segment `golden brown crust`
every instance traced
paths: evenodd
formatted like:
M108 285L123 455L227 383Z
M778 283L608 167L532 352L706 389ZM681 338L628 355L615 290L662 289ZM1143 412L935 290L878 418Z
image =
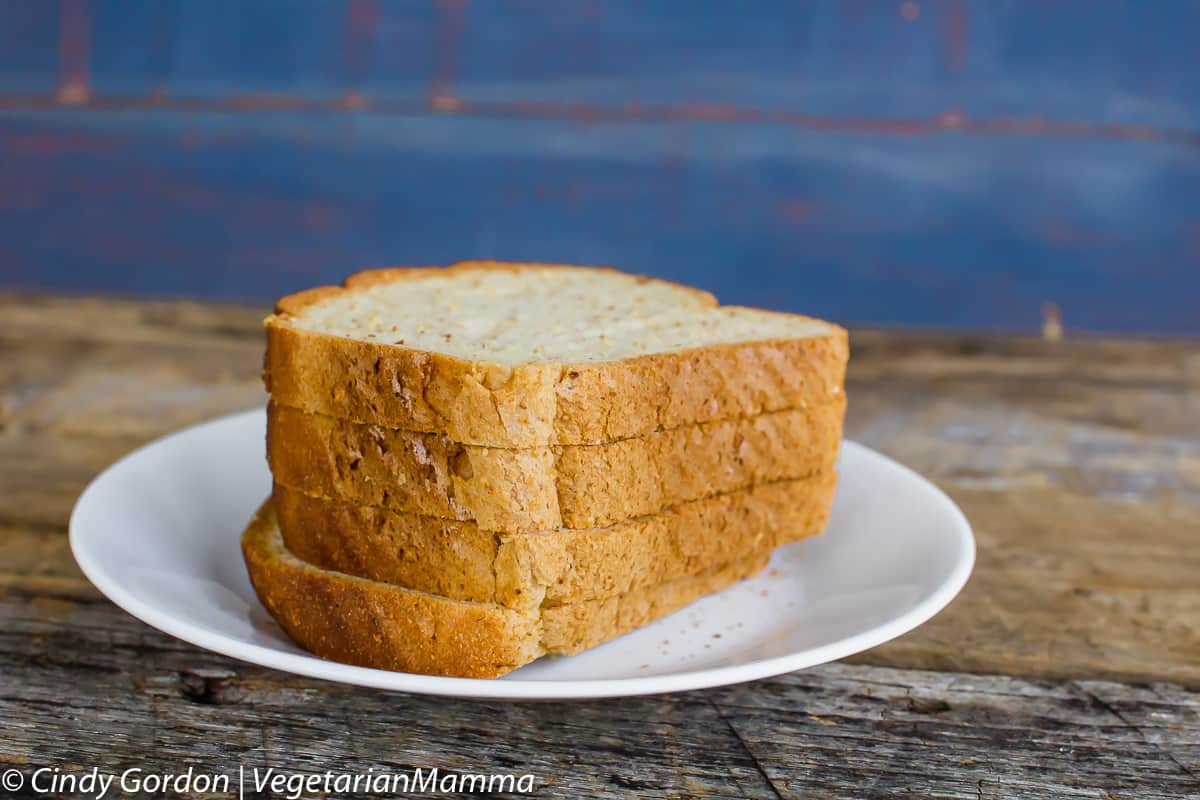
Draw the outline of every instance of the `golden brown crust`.
M297 644L324 658L351 664L401 671L468 677L497 677L546 653L575 653L628 632L763 568L770 551L747 554L738 560L689 577L641 589L609 599L560 606L537 613L524 614L495 605L459 601L317 568L298 559L283 547L269 500L258 512L242 537L243 553L253 586L266 608Z
M440 518L475 521L484 530L515 532L604 526L709 496L741 490L760 483L799 478L832 469L838 453L845 403L842 397L820 406L765 414L748 419L726 420L684 426L600 445L574 445L511 449L459 444L442 435L397 430L313 414L273 403L268 408L267 453L276 481L311 494Z
M442 433L459 442L497 446L528 447L554 442L554 388L559 369L535 364L512 367L468 362L451 356L300 330L268 317L264 377L268 390L276 402L312 412L395 428Z
M585 269L595 272L634 278L641 283L652 283L685 291L709 306L719 305L717 299L713 294L693 287L663 279L629 273L607 266L578 267L571 265L531 262L503 262L491 260L466 260L443 266L398 267L373 268L353 273L344 280L345 289L355 289L402 280L409 280L437 274L485 270L515 273L553 268Z
M501 540L497 534L479 529L475 524L390 512L380 508L317 498L276 483L272 495L285 545L300 559L319 567L404 586L452 598L482 602L496 602L495 564Z
M242 539L243 552L252 584L265 607L294 641L317 655L337 661L392 670L469 677L496 677L542 655L538 620L500 607L463 602L316 569L283 550L270 501L253 518Z
M274 323L267 319L266 384L275 402L308 411L392 428L441 433L460 443L496 447L524 448L553 444L599 444L704 421L750 417L763 413L825 404L841 395L848 349L844 330L827 337L748 343L650 355L624 361L575 365L529 364L512 367L467 362L450 356L309 332Z
M276 302L275 311L276 315L295 315L302 312L308 306L336 296L344 291L341 287L329 286L314 287L282 297Z
M297 329L289 318L333 290L325 287L280 300L281 313L267 318L266 383L276 401L302 410L400 429L442 433L461 443L500 447L531 447L552 444L595 444L699 422L752 416L766 412L823 404L841 394L848 349L846 331L833 325L827 336L728 344L651 354L620 361L579 364L533 363L511 366L469 361L448 355ZM357 288L386 280L405 280L424 270L375 270L353 278ZM493 265L498 269L538 268L545 265Z
M474 523L449 521L315 497L277 483L273 495L285 544L297 557L316 566L464 600L496 603L521 610L609 597L690 575L763 549L770 549L822 532L827 521L837 477L829 472L808 479L764 484L752 489L687 503L663 512L602 528L498 535L483 531Z

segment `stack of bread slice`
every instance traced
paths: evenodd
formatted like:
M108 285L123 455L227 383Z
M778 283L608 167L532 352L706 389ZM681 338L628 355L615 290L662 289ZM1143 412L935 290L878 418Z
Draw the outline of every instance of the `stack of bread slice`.
M242 537L250 577L265 606L296 642L323 658L422 674L495 677L547 654L572 654L614 638L763 569L774 548L822 531L832 501L845 402L843 381L848 349L843 329L808 317L718 305L712 294L601 268L467 262L450 267L371 270L350 277L343 287L323 287L284 297L266 323L268 342L264 373L269 395L267 446L275 490Z

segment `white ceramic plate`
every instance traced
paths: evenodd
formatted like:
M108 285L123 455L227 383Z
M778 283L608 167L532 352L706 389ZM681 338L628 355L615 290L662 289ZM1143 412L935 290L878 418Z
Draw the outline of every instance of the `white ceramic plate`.
M270 490L264 455L265 413L259 410L224 417L162 438L128 455L100 475L80 497L69 524L72 550L85 575L116 604L148 624L185 641L239 659L311 677L408 692L484 698L535 699L593 698L679 691L747 681L825 663L873 647L913 629L944 607L964 585L974 562L974 542L967 520L948 497L916 473L861 445L846 442L841 453L841 477L831 521L825 535L778 550L765 572L624 637L573 657L544 659L496 680L435 677L350 666L313 657L291 643L256 600L241 559L238 539L248 519Z

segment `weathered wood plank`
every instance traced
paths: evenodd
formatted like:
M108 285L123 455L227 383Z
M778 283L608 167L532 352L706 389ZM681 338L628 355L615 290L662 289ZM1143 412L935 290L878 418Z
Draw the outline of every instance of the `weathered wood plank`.
M228 772L238 765L303 771L412 769L533 772L540 796L741 797L1200 797L1200 588L1200 467L1196 429L1200 358L1192 342L1070 340L1056 343L1008 337L855 332L849 432L933 477L961 503L978 530L980 564L964 595L926 627L844 664L701 693L572 705L471 703L395 695L308 680L231 661L161 635L113 607L77 572L63 533L77 491L103 466L149 438L213 415L261 403L259 308L0 295L0 755L0 763L24 770L68 764Z
M1200 348L1193 342L1085 340L1052 343L1026 338L867 333L853 337L848 434L897 457L938 482L963 506L975 529L980 551L975 574L962 597L932 624L863 657L873 663L1063 677L1090 675L1135 680L1173 679L1196 685L1200 676L1200 440Z
M931 476L962 505L976 528L980 551L976 573L964 593L947 611L919 630L855 660L882 665L1065 678L1167 680L1200 686L1200 460L1200 349L1190 341L1070 340L1052 343L1027 338L862 331L853 335L848 433ZM259 381L262 309L191 304L0 296L0 521L11 528L63 528L77 492L104 466L149 438L199 420L263 402Z
M24 523L36 527L65 525L75 499L92 477L119 457L157 435L221 414L262 404L264 397L260 376L262 347L261 320L266 310L181 303L153 303L0 295L5 320L0 323L0 524Z
M842 666L804 672L747 686L714 690L715 699L769 775L782 782L799 775L824 775L826 796L894 797L906 791L924 797L1114 797L1189 796L1200 791L1200 774L1194 770L1191 749L1200 729L1196 695L1173 686L1157 685L1152 707L1134 719L1113 711L1123 703L1140 709L1146 690L1110 683L1034 682L1006 677L920 672Z
M1191 298L1196 292L1198 97L1191 32L1200 16L1190 0L1088 7L1075 3L1040 4L1033 10L989 2L802 3L752 15L729 3L543 2L324 2L296 15L284 4L118 4L0 1L0 153L10 157L0 172L0 281L42 288L269 298L283 273L302 284L335 277L342 267L396 255L435 263L465 252L578 261L614 261L676 277L695 277L734 301L812 309L853 320L1033 328L1045 300L1064 305L1069 328L1200 333Z
M251 95L193 106L171 94L175 106L101 104L94 112L64 111L52 96L41 110L5 113L0 93L0 152L15 154L0 174L1 282L33 289L272 300L282 282L297 286L337 280L345 270L392 260L435 264L467 256L605 263L702 284L729 302L806 311L849 321L1036 330L1046 301L1060 304L1067 329L1170 333L1200 333L1200 321L1188 299L1196 293L1197 132L1110 123L1048 122L1045 118L976 120L955 106L905 119L785 113L768 125L758 109L613 106L588 109L569 103L519 104L498 115L492 103L467 101L452 113L427 114L425 105L337 114L354 93L311 102L304 94L271 99L296 113L238 114L237 107L265 100ZM676 118L687 112L744 117L738 124ZM1115 179L1137 191L1114 190Z
M820 115L934 114L953 107L993 117L1062 117L1180 127L1195 121L1190 38L1199 14L1188 0L1170 0L1129 8L1066 3L1024 8L986 2L879 6L824 2L774 7L768 13L749 15L723 4L567 1L467 3L356 2L318 4L302 15L286 14L287 4L109 6L74 1L51 3L0 2L0 82L19 95L76 89L64 98L72 108L104 94L141 97L154 109L175 101L236 95L259 98L234 107L243 114L269 110L281 94L315 99L353 93L375 101L389 98L490 100L519 107L550 103L640 107L682 103L692 118L722 121L721 107L735 103L761 112L798 107ZM454 104L444 102L422 111L454 112ZM376 106L346 103L338 109L347 113Z
M314 681L238 663L195 649L155 632L100 601L51 600L17 590L0 599L0 721L0 760L28 770L47 764L102 764L107 768L230 770L242 765L314 772L329 770L402 770L422 766L461 771L512 770L537 774L540 797L896 797L1101 797L1180 798L1200 792L1195 752L1200 738L1200 695L1169 683L1138 687L1096 682L1051 682L838 664L752 684L679 695L577 704L499 704L407 696Z

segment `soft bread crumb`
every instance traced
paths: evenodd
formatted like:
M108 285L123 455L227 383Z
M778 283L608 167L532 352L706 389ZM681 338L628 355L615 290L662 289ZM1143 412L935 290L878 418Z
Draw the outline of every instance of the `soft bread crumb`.
M829 334L829 325L810 318L738 307L715 307L709 295L665 282L646 280L614 271L550 266L516 271L494 269L458 270L399 281L381 282L334 293L305 307L291 322L299 329L370 341L372 332L386 329L400 337L395 342L411 348L510 365L534 362L572 362L607 361L723 343L802 338ZM459 330L453 335L444 329L451 322Z

